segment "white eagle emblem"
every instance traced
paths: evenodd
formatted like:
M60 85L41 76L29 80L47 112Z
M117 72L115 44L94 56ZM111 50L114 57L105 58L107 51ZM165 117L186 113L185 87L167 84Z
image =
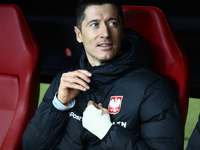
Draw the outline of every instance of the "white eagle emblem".
M109 113L112 114L116 114L120 111L121 107L121 103L123 98L123 96L111 96L109 106Z

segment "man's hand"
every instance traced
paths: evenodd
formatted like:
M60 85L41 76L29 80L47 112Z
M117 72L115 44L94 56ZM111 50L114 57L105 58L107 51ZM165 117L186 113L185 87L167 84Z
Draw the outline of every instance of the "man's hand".
M86 70L78 70L70 72L66 73L62 73L64 74L62 75L58 91L58 93L57 97L59 101L63 104L67 106L80 92L81 91L85 91L89 89L88 83L90 83L90 78L92 75L91 73Z
M91 105L93 105L98 109L102 111L101 115L108 114L109 114L109 111L105 108L103 108L101 103L97 104L93 101L89 101L87 105L87 107ZM88 108L84 109L86 110ZM85 112L85 111L84 111L84 112Z
M110 118L110 117L109 113L107 109L102 107L102 104L98 104L98 105L92 101L89 101L86 109L85 110L83 114L82 123L84 128L85 128L89 131L95 135L100 139L104 139L103 138L107 133L112 125Z

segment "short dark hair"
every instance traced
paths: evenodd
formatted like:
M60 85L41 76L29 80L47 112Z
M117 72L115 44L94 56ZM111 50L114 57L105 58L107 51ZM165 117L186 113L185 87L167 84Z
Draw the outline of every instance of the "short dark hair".
M118 11L118 13L122 20L123 22L123 13L122 8L119 2L117 1L119 0L79 0L79 1L76 7L76 25L81 31L81 26L83 19L84 21L85 15L85 11L88 6L95 5L111 4L115 6L116 6L116 7Z

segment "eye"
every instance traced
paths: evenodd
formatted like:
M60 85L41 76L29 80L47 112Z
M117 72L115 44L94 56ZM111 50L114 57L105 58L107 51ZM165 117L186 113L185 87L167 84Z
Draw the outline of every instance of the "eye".
M109 22L109 26L112 27L116 27L117 26L117 22L113 21L111 22Z
M97 23L91 23L90 26L96 28L100 25Z

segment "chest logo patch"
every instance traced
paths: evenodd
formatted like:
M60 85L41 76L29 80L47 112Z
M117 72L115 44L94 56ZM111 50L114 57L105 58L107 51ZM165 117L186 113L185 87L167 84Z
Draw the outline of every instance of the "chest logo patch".
M120 109L121 109L121 105L123 97L124 96L111 96L108 108L109 109L109 113L111 114L115 114L119 113Z

